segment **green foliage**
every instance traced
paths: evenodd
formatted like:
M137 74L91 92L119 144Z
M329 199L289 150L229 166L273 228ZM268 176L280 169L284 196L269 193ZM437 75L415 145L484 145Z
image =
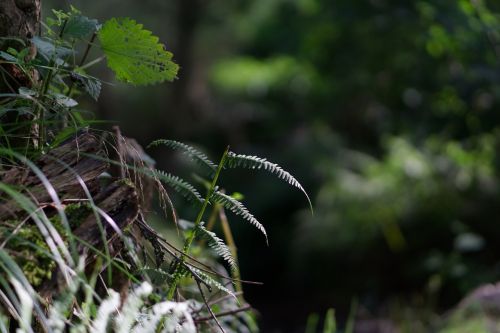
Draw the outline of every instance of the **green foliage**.
M326 313L323 331L323 333L335 333L336 331L336 326L335 313L334 309L328 309L327 313Z
M64 35L67 37L77 39L82 39L86 38L90 36L97 31L99 26L98 21L94 19L90 19L85 16L76 14L78 15L72 15L68 18L64 27Z
M336 333L337 331L335 313L334 309L330 308L326 312L323 325L323 333ZM313 333L318 332L319 316L317 313L312 313L308 316L306 326L305 333Z
M209 286L212 286L219 290L224 292L225 293L234 297L235 299L235 297L232 291L227 288L222 284L209 275L200 270L196 268L191 268L190 270L191 276L195 279L201 278L202 282Z
M261 99L277 93L304 94L304 86L308 89L313 88L308 86L312 84L315 74L314 69L302 64L294 58L287 56L277 56L263 61L252 58L244 58L244 57L222 61L216 64L212 70L211 77L213 84L221 93L229 95L246 96L257 99ZM238 72L238 76L233 74Z
M166 146L174 150L180 151L183 154L199 165L204 166L211 170L213 173L217 167L206 155L195 148L184 143L173 140L158 139L150 143L148 147L152 147L161 145Z
M53 271L56 267L56 264L48 254L49 250L44 238L40 233L36 226L31 225L27 225L17 230L13 238L11 229L2 225L0 229L2 239L6 239L9 235L12 239L8 245L9 250L13 256L29 282L34 286L38 286L46 279L50 279ZM62 232L63 227L59 224L54 225ZM13 224L14 221L6 221L5 225Z
M46 240L37 226L25 221L20 227L18 221L2 221L0 228L0 239L6 240L5 245L10 253L14 256L16 262L20 267L27 279L33 286L37 287L45 280L51 278L53 272L56 267L56 263L50 253L50 248L47 244ZM65 213L72 227L77 227L83 218L87 217L93 210L86 204L82 204L79 203L70 205L65 208ZM55 215L50 221L57 233L63 236L67 246L67 234L59 216Z
M83 88L84 91L96 101L98 100L101 91L102 83L97 79L93 77L84 74L80 74L77 72L73 72L70 74L72 80L77 83L79 87Z
M179 177L163 171L159 170L151 170L151 176L157 178L164 183L175 190L188 200L195 203L199 203L203 202L203 199L196 189L189 183Z
M284 170L278 165L267 160L256 156L243 155L229 152L228 156L227 165L230 168L235 168L239 167L243 168L263 170L276 175L291 185L301 190L306 197L310 206L312 212L312 204L307 193L300 183L288 172Z
M0 238L3 242L0 249L0 288L9 317L0 316L0 330L10 325L7 321L18 322L20 332L31 332L34 325L47 332L83 331L102 332L112 329L121 332L193 332L213 321L223 330L229 328L236 331L258 331L255 319L244 302L234 242L224 208L246 219L267 237L265 229L240 201L219 191L219 178L225 167L262 168L305 192L301 184L289 173L277 165L255 156L238 155L226 149L218 164L213 163L205 154L186 144L171 140L156 140L151 146L163 145L180 152L209 171L210 177L204 199L193 185L177 176L154 168L141 158L137 165L129 166L125 156L108 163L125 169L121 179L110 184L131 186L143 200L146 196L141 183L143 176L150 177L157 186L162 206L167 201L176 219L175 208L162 183L179 193L199 212L195 221L179 231L180 240L185 242L181 250L149 226L142 212L122 230L109 213L97 207L89 189L81 182L85 199L69 197L69 193L57 193L56 187L31 158L37 158L91 125L77 108L80 104L80 94L84 93L97 100L101 90L101 81L89 73L89 68L106 58L117 79L135 85L143 85L174 80L179 67L172 61L172 56L152 33L131 19L110 19L101 26L72 7L69 12L53 11L54 17L48 19L43 32L26 43L21 42L19 47L0 51L1 62L12 66L23 78L22 84L3 78L7 92L0 95L0 117L14 113L13 122L0 124L0 168L3 174L13 167L24 167L39 179L50 197L51 202L39 203L29 188L18 188L0 182L1 199L20 207L23 221L0 221ZM95 219L101 239L88 241L73 233L83 220ZM36 288L42 286L57 273L58 298L40 305L41 296ZM111 287L116 276L134 283L125 301ZM232 268L229 273L219 265L198 235L208 239L208 246ZM88 61L96 36L106 56ZM226 241L218 237L212 230L216 213L220 219ZM211 226L205 226L202 220L209 207L213 207ZM110 252L112 242L118 242L124 248L119 254ZM54 162L66 166L80 182L77 170L65 165L63 158ZM171 302L175 294L182 295L186 302ZM213 299L220 291L234 297ZM111 185L104 181L99 183L102 190ZM216 316L220 313L228 316L219 322ZM237 298L228 281L236 286ZM212 293L209 300L205 295L207 290ZM122 152L111 144L108 148ZM191 245L197 240L195 252ZM134 171L134 179L127 178Z
M197 235L200 231L206 234L206 230L204 230L202 220L209 203L217 204L228 209L237 215L240 215L261 231L267 239L267 234L263 226L248 210L243 204L234 198L225 194L218 190L218 181L220 176L226 165L235 168L239 167L248 168L262 167L293 185L300 188L305 192L299 182L290 174L275 164L271 163L266 160L254 156L238 155L229 151L229 147L227 147L217 165L210 161L207 156L190 146L176 141L168 140L158 140L149 145L165 145L170 148L180 150L198 164L200 164L213 170L216 167L215 173L213 173L210 180L205 198L194 222L194 228L190 230L186 235L184 243L183 251L180 258L180 263L176 266L167 296L169 299L173 298L178 284L186 272L185 261L189 254L193 242ZM225 259L233 257L231 252L226 248L220 248L224 244L216 239L215 244L220 255ZM239 274L235 265L231 265L233 268L233 274ZM230 259L232 263L236 264L236 259ZM192 267L186 271L192 272Z
M199 229L203 235L209 239L209 246L222 258L229 264L232 270L237 269L236 261L227 245L225 244L223 240L218 237L215 233L206 229L203 224L200 224Z
M79 103L72 97L83 91L95 100L99 97L101 89L101 81L87 72L90 67L102 61L105 57L101 57L91 61L87 59L98 35L109 65L117 74L117 79L134 84L151 84L174 79L178 69L177 65L172 62L172 54L166 51L155 36L131 19L112 19L106 22L101 30L98 21L84 16L72 6L69 12L53 11L54 17L48 18L44 33L40 36L35 36L29 41L37 50L35 58L31 46L21 41L20 49L9 48L1 51L0 58L14 65L24 78L21 83L5 81L11 94L4 94L0 109L0 115L31 113L31 123L20 129L16 123L5 123L2 129L8 144L24 151L44 151L49 144L48 135L67 129L70 123L74 128L90 125L76 108ZM17 147L19 139L24 137L23 147ZM82 57L76 50L83 46L84 50Z
M171 81L177 76L178 66L172 62L172 54L164 49L163 45L159 43L158 37L152 35L150 31L143 29L143 26L128 18L118 19L113 18L106 22L104 24L98 35L103 50L107 57L108 65L115 73L119 80L136 85L144 85L162 82L166 80Z
M248 210L242 203L234 198L219 191L215 191L211 198L212 201L220 204L235 214L240 216L244 219L248 221L264 234L267 243L267 235L266 231L264 227Z

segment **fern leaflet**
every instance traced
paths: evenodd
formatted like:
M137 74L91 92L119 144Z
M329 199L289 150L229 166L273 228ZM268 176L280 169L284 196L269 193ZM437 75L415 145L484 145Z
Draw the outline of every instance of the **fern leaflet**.
M210 169L212 173L217 169L217 165L210 160L206 155L193 147L183 143L177 141L171 140L160 139L154 141L148 145L148 148L155 146L163 145L168 147L174 150L181 152L188 157L193 161L198 164L206 167Z
M177 176L158 170L154 169L149 171L153 177L155 177L172 188L180 194L189 201L194 202L202 203L203 199L197 190L191 184Z
M248 210L241 202L235 199L230 196L218 191L215 191L212 196L211 200L218 203L222 205L227 209L237 215L241 215L244 219L248 221L263 233L266 239L266 243L268 243L267 233L264 227Z
M291 185L301 190L306 197L312 213L313 210L311 201L307 193L303 187L296 178L291 175L290 173L283 169L277 164L271 162L266 159L255 156L245 155L241 154L237 154L233 152L229 152L227 158L226 165L230 168L238 168L238 167L250 169L263 169L269 172L278 176L278 178L282 179Z
M218 237L215 233L206 229L203 224L200 224L199 229L209 240L208 244L213 250L229 264L232 270L237 269L236 261L233 256L228 246L224 242L223 240Z
M192 266L191 265L190 270L191 271L197 275L191 274L194 279L201 278L205 284L212 286L219 290L224 292L230 295L236 299L236 297L232 291L231 291L216 280L204 272Z

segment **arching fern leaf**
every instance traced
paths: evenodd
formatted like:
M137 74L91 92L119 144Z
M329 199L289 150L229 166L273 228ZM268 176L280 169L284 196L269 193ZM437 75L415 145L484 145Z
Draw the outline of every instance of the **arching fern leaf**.
M152 176L157 178L164 183L172 188L180 194L189 201L197 203L202 203L203 199L199 193L191 184L177 176L175 176L169 173L164 172L160 170L153 169L149 171L152 175Z
M136 85L146 85L165 81L166 80L171 81L176 77L178 70L178 65L172 61L172 54L164 49L164 45L160 43L158 37L154 36L150 31L143 29L142 25L131 19L127 18L118 19L114 18L107 21L99 32L98 35L102 48L107 58L108 65L115 73L118 80Z
M248 210L241 202L235 199L230 196L218 191L215 191L212 196L211 201L215 202L220 204L235 214L241 216L248 221L263 233L266 239L266 244L268 241L267 234L264 227Z
M231 269L233 270L237 269L236 261L233 256L230 250L223 240L218 237L215 233L206 229L203 224L200 224L199 229L202 233L204 235L209 239L208 243L211 248L230 265Z
M282 179L291 185L301 190L306 197L312 213L313 210L311 201L307 193L303 187L296 178L291 175L290 173L283 169L277 164L271 162L266 159L255 156L251 156L247 155L237 154L233 152L229 152L227 157L226 166L230 168L238 168L238 167L250 169L262 169L278 176L278 178Z
M174 150L181 152L192 160L196 163L209 169L210 169L211 173L215 172L217 165L210 160L206 155L193 147L183 143L177 141L171 140L160 139L154 141L148 145L148 148L154 146L159 146L161 145L166 146Z

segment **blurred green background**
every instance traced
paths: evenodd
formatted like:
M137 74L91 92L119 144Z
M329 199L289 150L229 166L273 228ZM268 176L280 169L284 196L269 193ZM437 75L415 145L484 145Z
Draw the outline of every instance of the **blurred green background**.
M304 332L308 314L334 307L341 327L346 320L352 300L358 300L357 316L361 324L388 318L395 323L411 322L413 332L423 331L439 315L453 307L467 292L483 283L500 279L500 198L499 194L500 101L500 5L499 1L291 0L141 0L43 0L44 12L74 5L87 15L103 21L111 17L132 17L159 36L181 67L179 78L172 84L137 88L114 83L105 86L98 105L87 105L102 119L117 121L125 135L136 138L143 146L156 138L170 138L202 146L216 159L228 143L237 152L265 156L290 170L309 192L315 206L314 217L307 211L307 203L300 193L262 174L226 174L223 180L229 191L243 192L246 204L268 229L270 244L267 248L261 234L235 217L231 220L239 250L243 278L265 282L264 286L245 286L247 300L260 311L262 332ZM161 168L190 176L184 165L162 150L150 152ZM94 74L110 81L113 75L96 67Z

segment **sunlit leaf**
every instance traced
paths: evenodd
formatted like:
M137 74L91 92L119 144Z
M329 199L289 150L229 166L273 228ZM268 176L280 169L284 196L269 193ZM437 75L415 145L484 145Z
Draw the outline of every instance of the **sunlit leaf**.
M118 19L114 18L106 22L98 34L102 48L107 58L108 65L115 73L118 80L136 85L144 85L162 82L166 80L171 81L175 78L178 70L178 65L172 61L172 53L166 51L163 44L159 43L159 39L149 31L144 29L142 25L135 22L134 20L126 18Z

